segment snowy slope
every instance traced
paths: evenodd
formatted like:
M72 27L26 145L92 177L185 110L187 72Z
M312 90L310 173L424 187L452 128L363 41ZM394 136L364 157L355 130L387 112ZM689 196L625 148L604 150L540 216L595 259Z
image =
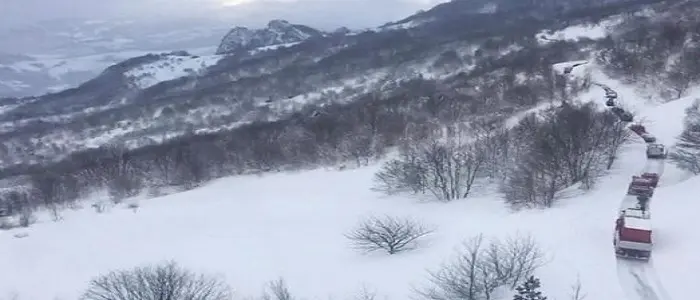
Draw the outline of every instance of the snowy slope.
M622 22L621 18L616 16L616 17L607 19L594 24L581 24L570 26L560 30L555 31L547 30L541 32L537 34L538 41L543 44L561 40L576 41L585 38L595 40L605 38L611 31L612 27Z
M196 75L200 72L208 67L216 64L223 57L219 55L207 55L205 56L168 56L153 63L140 66L126 73L125 76L134 78L139 88L144 89L154 85L158 83L171 80L190 75Z
M15 95L39 95L49 92L55 92L74 87L96 76L105 69L110 66L131 58L153 53L158 53L158 51L120 51L92 55L80 56L34 55L28 55L28 59L4 63L0 63L0 97ZM207 53L201 58L202 62L193 61L192 68L199 68L201 64L210 65L216 59L213 55L215 48L195 48L192 54ZM171 52L169 50L160 52Z
M612 173L605 178L594 192L562 201L558 207L543 211L509 212L502 204L498 196L487 192L468 200L451 203L421 203L401 197L383 197L369 190L377 166L343 172L319 170L309 172L221 179L197 190L144 201L137 213L119 207L102 215L86 210L66 212L64 221L54 223L46 220L25 230L0 232L0 260L5 272L0 273L0 291L19 294L24 299L71 299L81 291L90 277L108 270L173 259L197 270L224 274L232 286L242 295L256 295L267 281L283 276L300 298L323 299L331 296L343 299L354 294L365 284L391 299L407 299L411 294L411 288L426 283L426 268L434 269L454 254L455 248L465 239L481 233L491 237L520 232L531 232L548 252L551 262L539 271L546 293L553 299L567 299L570 285L579 277L590 299L609 300L625 299L625 286L621 285L611 242L611 232L619 205L631 176L638 174L645 161L644 144L640 141L627 147ZM663 288L675 299L687 299L695 294L693 283L698 279L691 274L700 267L694 251L700 240L688 223L700 206L692 192L700 179L696 178L680 183L680 177L667 177L668 172L681 172L668 165L654 203L655 233L654 274L648 275L647 282L658 280L655 290ZM342 235L360 218L370 213L414 216L439 227L429 246L418 251L390 257L379 255L360 255L352 251ZM691 102L691 97L658 106L643 103L636 106L650 122L650 131L665 136L658 136L668 143L680 130L677 120L682 119L683 111ZM30 235L20 239L12 236L23 231ZM42 289L36 289L36 282L42 282Z

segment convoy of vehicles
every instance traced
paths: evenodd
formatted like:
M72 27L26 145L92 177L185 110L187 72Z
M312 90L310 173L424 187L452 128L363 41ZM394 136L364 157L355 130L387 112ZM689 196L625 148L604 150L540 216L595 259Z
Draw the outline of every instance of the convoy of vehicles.
M615 224L613 243L616 255L621 258L626 258L644 260L650 260L653 246L650 207L650 203L660 178L659 169L653 172L646 172L638 176L633 176L627 190L627 194L623 200L623 204ZM640 124L631 124L628 128L644 140L647 144L646 157L652 160L664 160L667 156L667 150L663 144L656 143L656 137L647 132L645 127ZM607 87L603 86L607 99L606 104L611 110L623 122L632 122L635 116L616 105L617 93Z

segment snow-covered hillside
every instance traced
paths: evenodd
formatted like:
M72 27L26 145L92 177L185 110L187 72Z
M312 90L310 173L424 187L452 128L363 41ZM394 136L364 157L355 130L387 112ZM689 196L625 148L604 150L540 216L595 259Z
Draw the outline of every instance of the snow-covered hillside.
M453 256L462 241L480 234L495 237L518 233L531 233L548 255L549 263L536 272L542 280L544 293L552 299L568 299L571 285L579 278L590 300L650 300L634 296L638 287L653 286L658 300L688 299L694 296L695 272L700 266L694 251L700 242L690 223L700 206L693 192L700 178L691 178L668 163L653 201L655 244L652 267L647 267L641 283L632 281L618 269L612 245L612 232L617 212L631 176L639 173L645 163L645 144L640 140L625 148L614 168L591 193L562 200L555 208L513 213L505 207L499 195L485 189L470 199L448 203L421 202L405 197L385 197L370 190L376 166L347 171L321 170L263 176L252 176L221 179L196 190L142 201L137 212L119 206L99 215L90 209L65 212L63 221L54 223L45 218L28 229L0 232L0 292L19 295L21 299L72 299L82 291L91 277L112 269L125 268L172 259L195 270L223 274L240 295L256 295L269 280L284 277L294 293L305 299L349 298L366 286L391 299L408 299L413 289L428 283L426 269L434 270ZM412 216L438 228L429 243L419 250L391 256L359 254L353 251L343 235L363 216L383 213L399 216ZM683 112L696 97L689 97L663 104L647 102L631 88L605 77L593 68L588 70L594 81L611 87L620 93L620 101L635 110L661 142L671 144L681 129ZM603 100L603 92L597 88L584 96L583 101Z
M134 50L130 51L109 52L100 54L81 56L35 55L27 55L25 59L16 61L0 62L0 97L22 95L31 95L36 96L51 92L56 92L77 86L88 80L93 78L108 67L128 59L152 53L158 53L159 51ZM202 62L210 66L212 60L207 58L214 53L216 47L196 48L189 52L194 55L206 55L201 58ZM201 64L194 62L193 68L199 68ZM173 50L168 50L163 52L169 52ZM166 67L163 71L167 71Z
M599 22L594 24L581 24L573 25L557 31L547 30L540 32L537 36L540 43L547 43L564 40L569 41L576 41L583 38L595 40L604 38L610 34L612 27L622 22L622 18L617 16Z
M140 66L126 73L125 75L134 79L139 88L144 89L152 86L158 83L171 80L190 75L195 75L202 71L208 67L216 64L223 56L217 55L196 56L168 56L153 63Z

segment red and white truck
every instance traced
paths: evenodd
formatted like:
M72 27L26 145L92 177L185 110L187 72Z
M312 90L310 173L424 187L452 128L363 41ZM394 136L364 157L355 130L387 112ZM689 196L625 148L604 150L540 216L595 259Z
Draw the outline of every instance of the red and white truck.
M631 181L628 187L627 195L636 196L641 196L652 197L654 192L654 188L658 181L654 182L654 179L648 177L638 176L633 176Z
M616 221L613 243L615 248L615 252L618 257L646 260L650 258L653 244L652 239L652 232L651 221L648 212L637 209L626 209L621 212L619 217Z

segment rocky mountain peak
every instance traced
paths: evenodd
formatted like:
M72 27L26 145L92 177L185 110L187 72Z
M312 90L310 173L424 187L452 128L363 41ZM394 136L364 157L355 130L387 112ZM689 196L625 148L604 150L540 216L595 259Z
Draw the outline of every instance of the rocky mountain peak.
M289 28L293 25L288 22L289 21L278 19L268 21L267 28L274 30L285 30Z
M309 38L322 36L326 33L304 25L292 24L285 20L277 19L269 21L266 28L258 29L251 29L244 27L236 27L230 30L224 37L217 50L216 54L230 54L237 51L282 44L286 44L300 42Z

